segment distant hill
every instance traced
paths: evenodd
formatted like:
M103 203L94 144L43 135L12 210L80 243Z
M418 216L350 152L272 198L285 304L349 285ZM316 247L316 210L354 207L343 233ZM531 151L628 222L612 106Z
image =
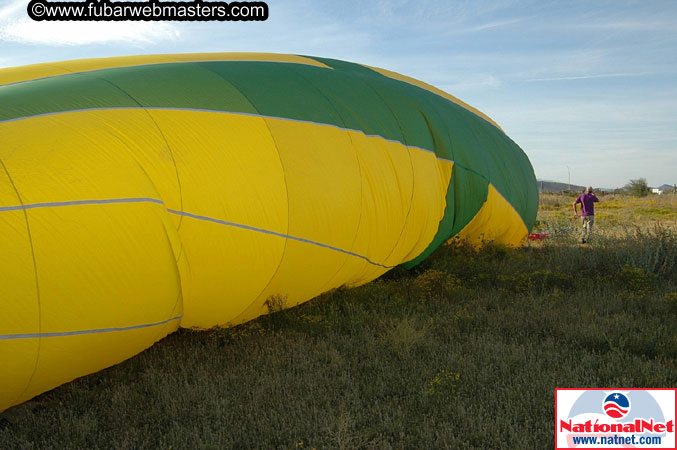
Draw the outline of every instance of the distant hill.
M658 189L660 189L665 192L670 192L675 189L675 187L674 185L664 184L658 187Z
M585 190L585 186L582 186L571 184L545 180L537 180L538 184L538 188L540 193L555 193L568 191L569 189L576 192L581 192Z

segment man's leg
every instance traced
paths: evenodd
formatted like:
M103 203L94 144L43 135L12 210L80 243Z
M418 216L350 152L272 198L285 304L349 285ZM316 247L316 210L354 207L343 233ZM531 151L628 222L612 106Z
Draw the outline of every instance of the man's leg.
M586 242L587 232L587 217L585 216L581 216L582 230L581 238L581 242L584 243Z
M587 229L585 227L585 221L586 217L585 216L581 216L581 241L584 245L585 243L585 237L587 233Z
M587 234L586 241L589 241L592 231L594 223L594 216L588 216L588 221L587 226L588 230Z

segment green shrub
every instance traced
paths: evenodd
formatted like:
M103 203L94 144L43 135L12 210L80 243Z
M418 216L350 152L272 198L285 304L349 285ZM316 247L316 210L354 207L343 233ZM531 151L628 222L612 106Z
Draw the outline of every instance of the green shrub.
M632 179L624 188L628 193L634 196L641 197L647 196L650 192L647 182L645 178L641 178L637 179Z

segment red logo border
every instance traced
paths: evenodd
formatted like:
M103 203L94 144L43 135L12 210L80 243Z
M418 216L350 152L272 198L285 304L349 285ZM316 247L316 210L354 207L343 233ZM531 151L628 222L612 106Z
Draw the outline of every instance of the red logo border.
M558 409L557 408L558 391L568 391L575 390L590 391L594 390L607 391L631 391L635 390L642 391L673 391L675 398L675 407L677 410L677 388L555 388L555 450L568 450L573 447L557 447L557 435L558 437L557 428L559 418L557 414ZM627 450L627 447L611 447L605 446L603 447L581 447L581 449L588 450ZM677 420L677 411L673 411L673 416L674 414ZM677 441L676 445L672 448L677 449ZM651 449L651 447L643 447L647 449ZM667 450L671 450L668 447Z

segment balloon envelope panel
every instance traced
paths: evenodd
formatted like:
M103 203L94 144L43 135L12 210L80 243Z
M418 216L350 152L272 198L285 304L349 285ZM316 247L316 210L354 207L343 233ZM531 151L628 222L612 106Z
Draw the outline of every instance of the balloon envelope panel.
M269 54L193 54L140 56L63 62L0 70L0 252L0 299L4 313L0 318L0 411L72 379L127 359L181 326L204 328L238 324L266 313L265 300L278 295L290 307L340 285L356 286L370 281L395 266L418 264L445 240L456 235L477 243L485 239L518 246L534 224L537 205L536 181L527 156L491 119L452 96L422 82L384 70L331 59Z

